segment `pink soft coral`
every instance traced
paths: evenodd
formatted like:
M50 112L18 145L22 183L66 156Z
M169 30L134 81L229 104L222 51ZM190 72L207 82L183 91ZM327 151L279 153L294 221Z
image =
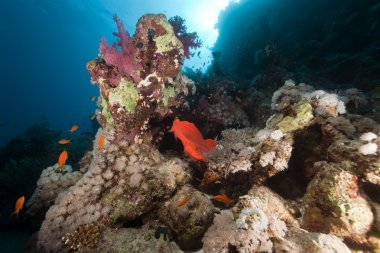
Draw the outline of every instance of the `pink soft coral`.
M190 48L194 49L199 48L202 46L202 42L199 38L196 32L191 33L187 33L187 28L185 24L185 19L184 19L179 16L173 16L175 17L171 17L168 21L172 25L174 32L179 40L182 42L184 49L184 53L186 57L186 58L190 58Z
M139 74L140 67L135 58L136 52L135 47L133 41L128 32L124 29L124 25L122 21L115 15L113 18L117 25L118 33L113 33L114 36L118 38L118 41L113 43L111 46L108 45L105 37L102 38L102 43L100 44L99 53L101 57L106 63L107 65L111 65L117 67L120 76L131 77L136 82L142 81Z

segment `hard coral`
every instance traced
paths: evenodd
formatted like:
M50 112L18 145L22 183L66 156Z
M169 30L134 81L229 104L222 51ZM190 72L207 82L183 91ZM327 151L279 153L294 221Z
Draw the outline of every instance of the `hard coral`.
M65 236L62 239L66 245L67 245L73 250L78 251L82 251L86 248L92 247L93 246L97 244L100 239L100 229L98 225L92 224L87 224L79 226L75 231L69 233Z
M273 238L282 238L286 234L289 225L298 227L297 223L285 206L285 202L282 198L265 187L253 187L247 195L240 197L239 201L231 211L227 210L223 211L215 217L213 225L207 231L203 240L203 249L205 253L225 253L233 251L234 252L272 252L273 242Z
M212 222L214 217L214 208L210 200L201 193L189 185L185 185L169 200L163 203L160 209L159 214L160 219L173 230L177 237L178 244L184 249L190 250L199 247L198 243ZM191 197L187 203L181 206L177 203L188 197Z
M72 170L70 165L64 165L63 169L59 170L57 164L48 168L43 170L39 180L37 182L37 187L34 193L25 205L28 207L28 214L33 216L42 211L46 211L51 205L53 205L56 198L60 193L66 190L73 185L82 177L82 173Z
M371 211L370 205L366 199L364 194L359 190L357 183L357 177L344 170L344 164L340 164L324 162L318 162L313 166L319 168L319 172L308 186L307 191L304 197L305 211L303 218L303 227L311 231L334 234L338 236L347 237L353 239L357 239L364 235L370 230L374 217Z
M190 49L194 49L199 48L202 46L202 42L199 38L196 32L190 33L187 32L187 28L185 24L185 19L184 19L179 16L176 16L169 18L169 22L172 26L175 33L178 38L182 43L184 47L184 53L186 57L186 58L190 58Z

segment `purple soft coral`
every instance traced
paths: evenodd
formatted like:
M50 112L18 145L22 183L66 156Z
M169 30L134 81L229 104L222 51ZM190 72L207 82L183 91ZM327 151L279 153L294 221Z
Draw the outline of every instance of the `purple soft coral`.
M122 21L115 15L113 18L117 25L118 33L113 33L114 36L118 38L118 41L114 43L110 46L108 45L105 37L102 38L102 43L100 44L99 53L102 58L106 63L108 65L116 66L118 70L121 77L132 77L133 80L138 83L141 79L139 73L140 66L136 61L135 57L136 51L134 46L133 41L128 32L124 29L124 25Z
M184 53L186 57L186 58L190 58L190 48L194 49L199 48L202 46L202 42L199 38L196 32L191 33L187 33L187 28L185 24L185 19L184 19L179 16L173 16L175 17L171 17L168 21L172 25L174 32L179 40L182 42L184 49Z

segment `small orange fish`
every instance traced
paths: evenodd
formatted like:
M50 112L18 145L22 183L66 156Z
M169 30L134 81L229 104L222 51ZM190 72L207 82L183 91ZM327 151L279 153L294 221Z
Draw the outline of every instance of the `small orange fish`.
M19 213L23 208L23 207L25 200L25 196L22 196L18 198L15 204L15 210L11 215L11 216L15 214L18 218Z
M78 129L80 127L77 125L73 125L70 130L67 130L72 133Z
M232 201L229 197L224 194L220 194L222 195L216 195L212 197L213 199L217 201L222 202L230 206L233 205L233 199Z
M103 135L101 135L98 140L98 150L101 150L103 146L105 138L105 136Z
M203 156L205 152L210 151L216 147L217 143L214 139L204 139L202 135L198 129L193 123L186 121L181 121L176 118L173 123L171 130L174 133L175 137L180 139L184 147L184 152L192 158L197 160L206 161L206 158Z
M177 207L180 207L184 205L193 198L191 197L193 196L188 196L190 197L185 198L182 200L178 202Z
M62 145L64 145L72 142L70 141L72 140L65 139L61 139L58 143Z
M60 155L58 161L58 168L62 168L62 166L64 166L68 157L68 152L65 150L63 150Z
M92 120L94 120L96 118L96 114L94 114L89 118Z
M96 96L92 96L91 99L92 103L94 100L95 102Z

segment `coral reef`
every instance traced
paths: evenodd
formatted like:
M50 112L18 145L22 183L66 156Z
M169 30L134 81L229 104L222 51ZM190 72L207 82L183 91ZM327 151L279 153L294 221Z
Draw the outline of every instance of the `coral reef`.
M311 233L304 231L297 231L290 234L283 238L276 238L274 245L274 252L295 252L299 253L303 252L328 253L348 253L352 252L342 241L341 239L337 237L332 235L328 235L320 233Z
M130 143L136 142L147 129L149 120L156 118L162 118L169 115L175 107L183 106L186 102L183 97L195 91L194 83L186 77L181 75L181 64L184 56L183 45L175 35L171 26L163 15L143 15L136 26L136 31L132 39L128 34L118 35L119 43L123 51L128 51L130 56L126 58L120 52L116 52L119 58L117 62L111 62L106 59L96 59L88 63L87 67L92 79L99 87L101 96L100 104L102 108L99 117L101 125L109 132L112 128L119 137ZM122 71L121 63L133 61L132 66L139 66L130 71ZM115 18L120 34L123 30L121 21ZM107 57L100 47L100 57ZM111 49L113 53L117 50L116 46ZM124 36L127 41L123 43Z
M177 18L167 21L164 15L149 14L139 18L133 37L126 32L120 19L114 17L118 31L118 41L109 46L103 38L98 57L87 64L87 69L100 91L98 119L101 126L96 134L92 150L81 159L79 171L72 171L68 164L63 171L56 171L56 165L44 170L38 183L38 187L30 203L29 212L49 207L38 235L37 248L39 252L179 252L203 249L204 252L350 252L349 247L374 250L379 248L379 237L375 229L379 229L379 199L370 193L366 194L368 188L380 186L379 162L380 126L369 118L348 113L364 107L368 101L358 90L350 89L338 94L288 79L281 88L276 83L264 92L249 87L247 97L259 97L263 105L253 113L265 111L265 126L258 128L250 127L250 114L245 112L248 107L231 94L239 94L236 83L217 75L210 76L209 86L200 90L210 93L197 95L187 102L186 97L195 93L195 83L181 74L182 62L188 56L191 44L185 45L183 38L186 32L182 19ZM205 159L189 161L173 149L167 150L160 145L161 138L169 128L167 124L190 107L193 101L196 107L189 115L205 121L205 130L219 136L216 148L204 153ZM279 188L290 192L297 188L297 197L285 200ZM276 45L272 43L264 52L274 57L278 54ZM267 92L273 93L271 99L265 97ZM240 129L229 128L234 126L245 127ZM275 179L281 179L277 187Z
M187 32L187 28L185 24L185 20L179 16L175 16L168 19L169 23L172 25L174 32L183 45L184 49L184 54L186 58L190 58L191 52L190 54L190 49L196 49L201 47L202 46L202 42L199 38L196 32L190 33Z
M136 32L132 38L125 32L121 21L117 17L113 18L117 24L119 41L109 47L103 39L100 49L100 56L104 59L96 59L88 63L87 67L93 81L97 83L101 93L100 100L101 109L97 116L101 126L95 138L92 154L87 154L81 161L83 176L74 184L56 198L55 203L48 211L38 235L38 249L43 252L67 252L71 249L83 252L91 252L115 235L120 234L116 228L121 228L123 224L137 220L158 208L162 202L171 198L179 188L190 181L191 177L186 163L177 158L167 157L159 153L156 147L152 145L154 132L149 123L159 121L172 114L172 109L186 104L184 97L195 90L192 82L180 73L183 56L183 44L178 40L164 15L143 15L137 24ZM203 226L190 236L200 237L205 230ZM177 233L182 233L184 229L179 229ZM212 219L212 213L206 219ZM102 145L98 144L101 138Z
M231 97L225 95L217 94L213 96L213 103L209 103L203 96L198 103L200 104L199 109L200 117L203 118L209 128L215 131L215 129L224 129L235 126L242 127L249 127L249 122L248 117L244 111L237 104L232 101Z
M110 228L138 218L150 211L161 201L171 196L178 186L187 182L190 178L183 162L175 159L167 159L160 155L155 148L145 144L135 144L128 146L117 146L111 143L113 139L108 135L103 150L94 149L94 157L89 169L77 183L56 199L56 203L48 211L44 222L39 233L39 244L44 251L55 251L64 249L61 238L71 234L81 226L88 224L105 224ZM91 248L86 248L81 251L91 251Z
M73 171L70 165L66 165L61 169L59 169L57 164L44 170L43 170L39 180L37 182L37 187L34 193L31 197L26 204L26 206L28 209L28 214L33 216L40 212L44 212L52 205L53 205L56 198L59 194L67 189L73 185L82 177L82 173L77 171Z
M163 223L170 227L178 236L177 240L182 249L196 249L201 246L197 244L213 221L214 215L214 207L209 199L205 197L202 193L196 190L189 185L185 185L169 200L163 203L159 212L159 216ZM179 206L179 202L187 197L191 198L186 204Z
M102 242L96 245L92 252L102 252L106 253L121 252L129 252L133 253L146 252L169 253L178 253L182 252L175 242L168 239L165 239L163 235L162 235L157 238L153 235L155 234L154 229L144 226L140 228L123 228L115 229L109 228L102 232Z
M364 193L359 190L357 183L358 180L356 176L350 173L344 168L344 164L338 164L323 162L317 162L314 166L318 172L310 183L304 198L305 211L303 218L302 226L309 231L313 231L336 235L344 237L351 237L357 240L362 236L366 234L370 229L374 219L369 202L366 199Z
M237 252L272 252L273 243L271 238L280 238L284 237L289 227L297 228L298 224L288 210L283 199L279 196L268 189L264 187L254 187L249 191L247 195L242 196L239 201L231 211L227 210L223 211L215 217L213 224L206 233L203 242L203 249L205 253L216 252L229 252L233 250Z

